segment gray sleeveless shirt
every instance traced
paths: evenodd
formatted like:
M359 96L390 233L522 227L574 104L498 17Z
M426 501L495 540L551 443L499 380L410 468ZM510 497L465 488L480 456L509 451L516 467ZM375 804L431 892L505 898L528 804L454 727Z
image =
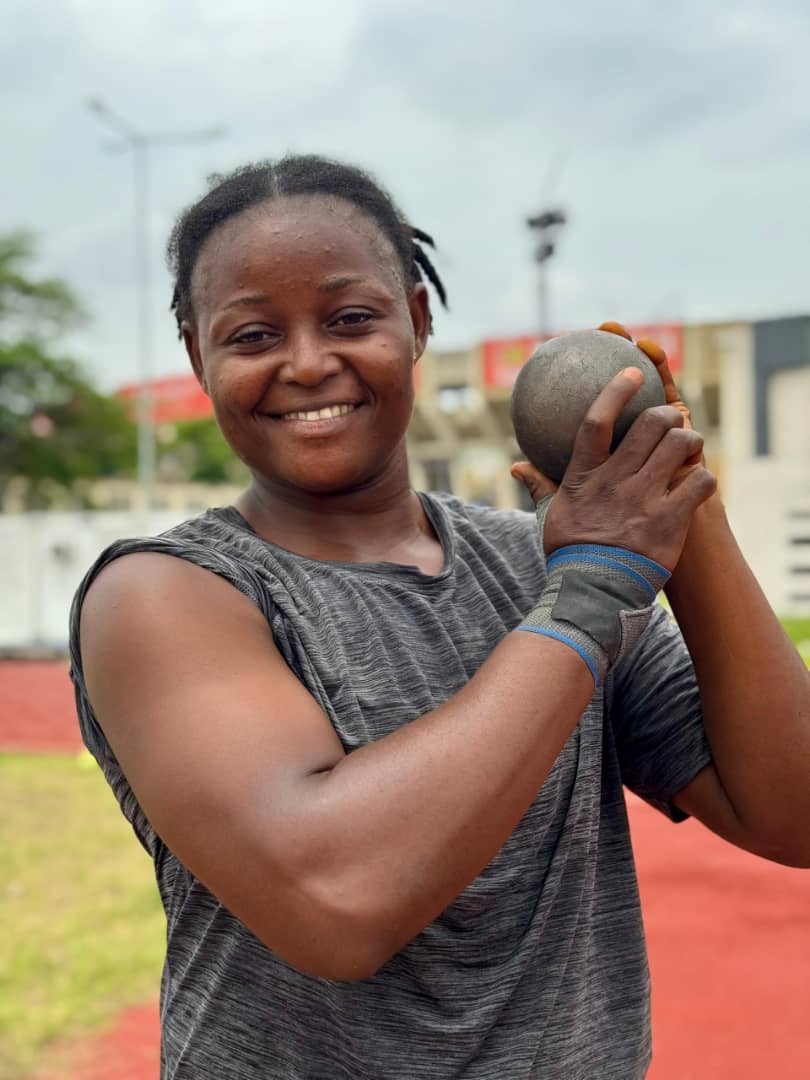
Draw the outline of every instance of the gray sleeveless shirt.
M327 714L348 753L435 708L462 687L534 603L543 586L544 571L533 514L466 505L447 495L421 495L422 502L444 548L444 568L434 577L406 565L319 562L289 552L259 538L233 508L214 509L158 537L117 542L104 552L80 586L72 613L71 660L82 734L154 865L168 923L167 952L161 987L162 1080L410 1080L461 1077L474 1080L635 1080L645 1075L650 1056L648 972L622 782L677 820L669 801L710 761L694 673L680 633L661 608L643 639L592 699L530 808L496 857L441 915L370 979L350 985L301 974L272 953L193 876L155 834L115 759L85 693L78 637L78 617L85 590L103 565L132 551L157 551L188 560L228 580L263 611L284 660ZM543 672L537 671L537 696L543 695Z

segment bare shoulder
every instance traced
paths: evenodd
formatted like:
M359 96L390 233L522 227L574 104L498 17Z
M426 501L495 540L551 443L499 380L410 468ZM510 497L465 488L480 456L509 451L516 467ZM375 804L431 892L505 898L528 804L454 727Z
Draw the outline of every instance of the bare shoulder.
M142 551L127 554L115 559L102 569L89 587L82 608L81 628L83 637L86 628L96 623L102 623L125 612L130 620L162 618L171 619L173 613L180 611L177 601L210 610L231 604L246 613L253 611L261 617L253 604L228 582L212 572L182 558L160 552Z

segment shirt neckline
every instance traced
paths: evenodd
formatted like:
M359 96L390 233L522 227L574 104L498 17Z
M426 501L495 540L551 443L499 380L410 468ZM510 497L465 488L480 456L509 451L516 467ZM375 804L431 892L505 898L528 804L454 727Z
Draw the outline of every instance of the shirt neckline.
M446 509L436 497L426 492L415 492L435 532L443 550L443 565L436 575L424 573L418 566L387 561L361 562L317 559L302 555L265 538L258 534L236 507L231 505L213 508L210 513L249 534L264 546L281 555L313 566L328 567L354 572L414 579L424 583L436 583L445 580L451 573L455 557L455 542Z

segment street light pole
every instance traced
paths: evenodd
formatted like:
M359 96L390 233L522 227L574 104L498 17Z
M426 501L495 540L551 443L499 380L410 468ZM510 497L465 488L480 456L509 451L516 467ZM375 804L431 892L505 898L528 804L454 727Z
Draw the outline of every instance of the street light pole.
M149 145L141 140L132 140L132 153L134 190L134 214L136 290L136 326L135 331L136 359L139 386L137 404L137 468L138 484L144 515L147 519L153 504L156 455L152 383L154 372L151 303L151 274L149 258L149 227L148 223L150 187Z
M150 149L156 145L170 146L208 141L223 135L224 129L216 128L194 131L146 134L134 128L111 110L100 99L90 99L86 105L118 138L108 149L132 152L134 199L134 238L136 310L135 333L136 366L138 387L137 408L137 480L141 506L147 528L150 511L153 505L156 457L152 382L154 377L152 325L149 210L150 206Z
M562 209L547 209L527 219L526 224L538 233L538 243L535 253L535 259L539 266L538 292L539 338L542 342L550 334L548 290L548 278L547 263L555 252L558 231L568 220Z

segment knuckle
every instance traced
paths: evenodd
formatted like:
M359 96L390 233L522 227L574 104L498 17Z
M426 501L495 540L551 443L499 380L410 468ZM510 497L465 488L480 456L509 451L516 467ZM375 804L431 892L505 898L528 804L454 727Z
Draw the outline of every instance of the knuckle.
M689 429L681 427L675 427L668 430L664 436L664 440L676 446L683 451L686 456L696 452L702 448L704 443L703 437L698 433Z
M601 434L606 426L606 422L599 412L591 408L586 414L581 423L579 431L582 437L589 439L597 436Z
M664 405L654 406L647 410L647 413L651 414L650 421L653 425L654 423L659 430L664 430L672 428L681 428L684 424L684 418L682 413L675 406L666 404Z
M702 474L701 478L703 487L709 495L713 494L718 488L718 482L716 476L705 467L701 469Z

